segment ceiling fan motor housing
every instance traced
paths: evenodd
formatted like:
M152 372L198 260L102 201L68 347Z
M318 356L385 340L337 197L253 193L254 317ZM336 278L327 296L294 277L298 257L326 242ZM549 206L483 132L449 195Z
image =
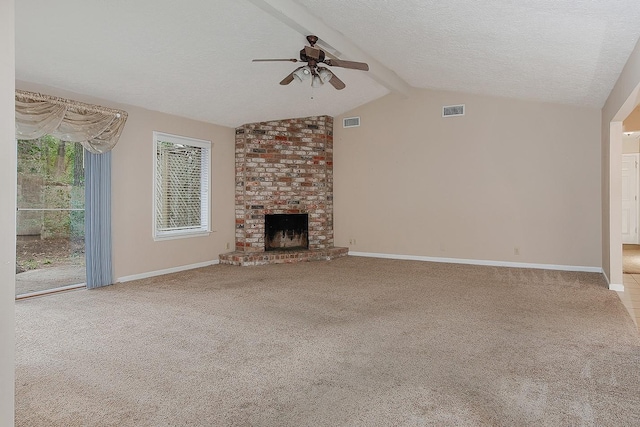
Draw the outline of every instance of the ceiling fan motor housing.
M308 62L311 60L313 60L319 63L324 61L325 57L325 53L323 50L315 48L311 48L319 53L317 58L309 56L307 53L308 49L312 49L307 47L300 50L300 60L303 62Z

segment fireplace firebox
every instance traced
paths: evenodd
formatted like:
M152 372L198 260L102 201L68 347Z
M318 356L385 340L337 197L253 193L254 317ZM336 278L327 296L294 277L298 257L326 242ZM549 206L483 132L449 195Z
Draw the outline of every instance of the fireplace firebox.
M308 249L309 245L308 236L308 214L265 214L265 251L299 250L304 249Z

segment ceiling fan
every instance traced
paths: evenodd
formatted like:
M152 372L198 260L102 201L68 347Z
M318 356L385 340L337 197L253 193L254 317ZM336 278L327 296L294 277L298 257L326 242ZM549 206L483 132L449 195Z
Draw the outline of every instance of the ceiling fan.
M327 82L338 90L344 89L346 87L345 83L341 80L331 71L328 68L319 66L319 64L325 64L332 67L339 67L366 71L370 70L368 64L361 62L349 61L338 59L334 57L329 58L327 54L322 50L315 46L319 38L313 34L306 37L310 45L303 48L300 52L300 59L254 59L253 62L287 61L294 62L306 62L307 64L296 69L284 78L280 83L282 85L287 85L296 80L301 82L311 79L311 87L318 87Z

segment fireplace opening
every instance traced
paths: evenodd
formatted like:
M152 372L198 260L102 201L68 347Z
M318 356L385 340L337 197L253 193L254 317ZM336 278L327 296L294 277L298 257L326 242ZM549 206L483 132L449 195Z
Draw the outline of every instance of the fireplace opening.
M265 217L265 251L286 250L293 250L308 249L309 245L308 238L308 214L267 214Z

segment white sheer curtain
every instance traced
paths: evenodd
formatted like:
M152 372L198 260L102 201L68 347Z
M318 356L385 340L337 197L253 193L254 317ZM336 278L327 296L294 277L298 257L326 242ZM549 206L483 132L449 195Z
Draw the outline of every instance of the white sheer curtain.
M72 142L80 142L90 153L99 154L110 151L117 143L128 116L125 111L103 107L31 92L16 90L15 98L16 132L16 138L25 140L36 139L48 134L52 135L62 140Z
M87 288L93 288L113 284L112 263L111 224L111 150L117 143L128 116L125 111L102 107L36 93L15 90L16 139L36 139L48 134L52 135L64 141L81 143L88 153L85 159L86 170L85 179L85 245Z

